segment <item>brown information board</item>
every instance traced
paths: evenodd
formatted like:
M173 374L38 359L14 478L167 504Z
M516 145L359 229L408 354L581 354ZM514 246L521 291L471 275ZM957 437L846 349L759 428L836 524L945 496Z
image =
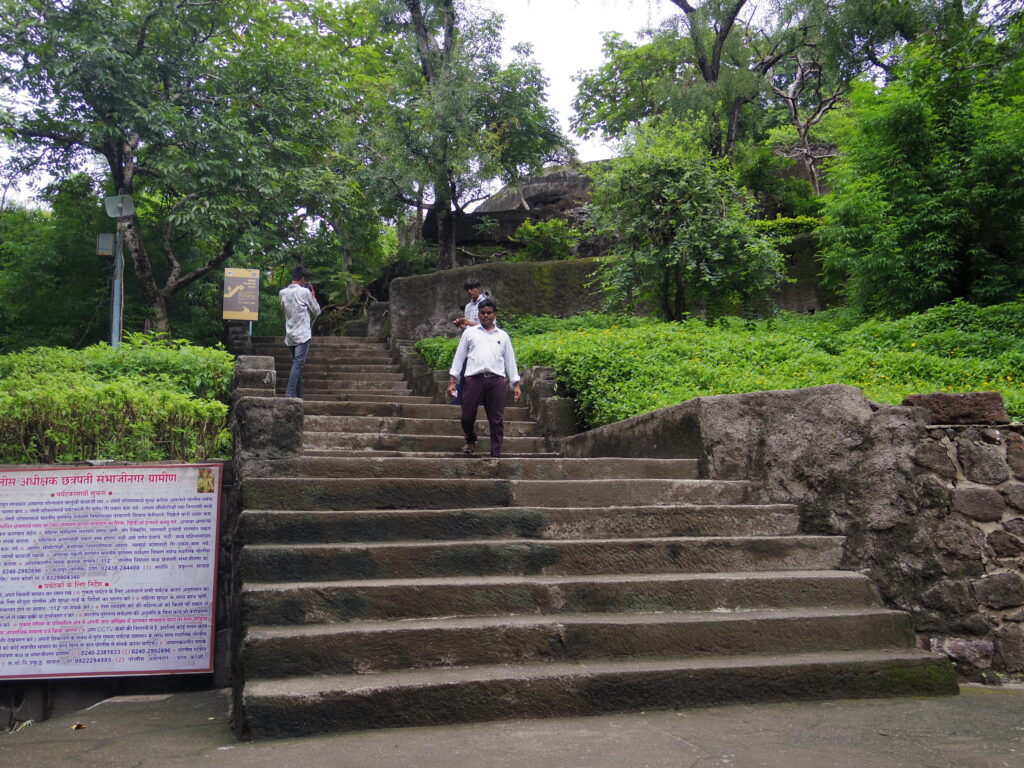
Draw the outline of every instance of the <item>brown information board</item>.
M224 274L223 311L223 320L244 320L255 321L259 319L259 270L236 268L226 268Z

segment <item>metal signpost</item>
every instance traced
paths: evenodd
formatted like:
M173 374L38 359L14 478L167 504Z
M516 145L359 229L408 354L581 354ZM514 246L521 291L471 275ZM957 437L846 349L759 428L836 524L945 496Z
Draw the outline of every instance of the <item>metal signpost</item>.
M117 348L120 344L122 329L123 305L123 279L124 265L122 252L123 242L123 219L134 214L134 204L130 195L119 195L112 197L105 198L105 208L108 216L118 221L115 239L114 256L114 272L112 284L111 323L111 346Z

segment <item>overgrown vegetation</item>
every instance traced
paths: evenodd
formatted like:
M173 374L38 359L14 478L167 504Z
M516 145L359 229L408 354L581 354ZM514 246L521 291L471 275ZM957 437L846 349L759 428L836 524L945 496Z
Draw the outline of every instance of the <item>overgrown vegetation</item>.
M957 301L897 320L871 319L845 308L812 315L783 313L773 319L753 322L730 317L710 323L697 318L678 323L639 322L618 324L621 318L593 315L587 320L570 318L576 325L552 329L550 319L522 321L512 335L521 368L537 365L551 366L576 399L581 417L588 426L598 426L699 396L844 383L861 388L869 399L894 405L913 392L994 390L1002 393L1010 415L1017 420L1024 418L1024 342L1018 330L1024 326L1024 300L986 307ZM421 340L416 346L433 367L446 368L458 339L434 339Z
M231 445L226 423L233 362L228 352L140 334L130 334L119 350L100 343L77 351L61 348L36 348L0 357L0 463L45 463L108 459L128 461L199 460L227 454Z

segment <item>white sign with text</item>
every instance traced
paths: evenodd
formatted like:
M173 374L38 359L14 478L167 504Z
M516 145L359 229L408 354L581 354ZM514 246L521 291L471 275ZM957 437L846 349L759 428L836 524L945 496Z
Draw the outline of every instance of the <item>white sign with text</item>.
M221 464L116 465L112 466L0 468L0 679L212 672L213 642L221 476Z

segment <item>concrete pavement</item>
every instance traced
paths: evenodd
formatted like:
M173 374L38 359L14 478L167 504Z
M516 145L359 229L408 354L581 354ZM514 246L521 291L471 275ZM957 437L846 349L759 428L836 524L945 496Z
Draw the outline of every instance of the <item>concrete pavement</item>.
M313 766L423 768L718 768L1021 768L1024 764L1024 685L999 688L967 686L955 697L745 705L597 717L510 721L455 726L368 731L297 739L236 743L228 726L228 691L111 698L83 711L0 736L0 767L15 768L309 768Z

